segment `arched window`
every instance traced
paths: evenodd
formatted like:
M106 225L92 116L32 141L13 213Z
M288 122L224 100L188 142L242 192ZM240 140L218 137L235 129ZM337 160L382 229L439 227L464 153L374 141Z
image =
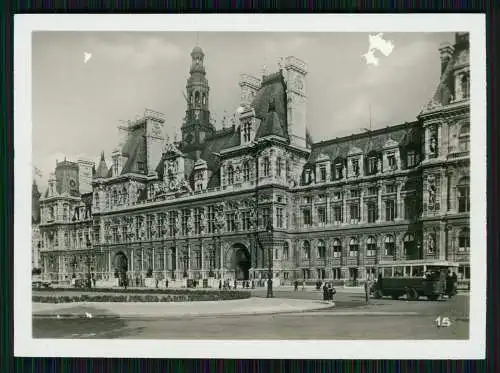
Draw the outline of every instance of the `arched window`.
M205 93L203 93L202 96L202 104L204 107L207 103L207 97Z
M317 249L318 251L318 257L321 259L325 259L326 257L326 248L325 241L321 239L319 240L318 241Z
M358 240L355 238L351 238L349 245L349 256L352 257L357 257L359 252L359 247Z
M197 106L200 102L200 94L197 90L195 93L195 104L197 104Z
M243 180L244 182L248 182L250 179L250 166L248 161L245 161L243 164Z
M367 257L368 256L375 256L376 254L376 241L373 236L369 236L366 242Z
M383 253L387 256L394 256L395 252L395 241L393 236L391 235L387 235L385 238L384 242L384 246L385 252Z
M462 96L464 99L469 98L470 94L470 81L469 74L463 74L461 78L461 86Z
M459 182L457 185L458 212L461 213L469 212L470 210L470 181L468 177L463 177Z
M313 172L311 168L305 168L304 171L304 177L303 175L304 180L303 180L305 185L310 185L313 179Z
M279 157L277 157L276 160L276 176L280 177L282 173L282 159Z
M303 250L304 258L307 260L311 259L310 245L309 241L304 241L303 244Z
M263 176L268 177L270 173L270 162L268 157L264 157L263 162Z
M286 240L283 245L283 258L284 260L288 260L289 258L289 244Z
M341 241L338 239L334 239L333 244L333 257L337 257L335 258L341 257L342 252L342 248Z
M470 126L467 122L465 125L464 123L460 129L458 137L459 137L459 150L462 151L469 151L470 143Z
M228 185L232 185L234 182L234 170L232 166L233 165L229 165L227 169L227 179Z
M458 239L459 239L458 245L459 249L459 251L464 252L468 252L470 249L470 232L469 228L463 228L459 233Z
M414 234L412 233L408 233L404 236L403 243L404 254L407 260L417 259L418 253L415 252L416 247L415 245L415 241Z

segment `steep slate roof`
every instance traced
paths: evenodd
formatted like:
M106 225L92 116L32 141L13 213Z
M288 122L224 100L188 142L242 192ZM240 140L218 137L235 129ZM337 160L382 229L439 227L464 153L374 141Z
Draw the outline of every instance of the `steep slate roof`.
M311 154L308 163L313 163L317 161L320 155L324 154L333 162L337 157L346 158L350 150L355 147L361 149L365 155L372 151L380 151L389 139L396 141L400 147L413 147L418 146L420 142L420 138L418 130L409 123L404 125L390 127L365 133L312 144Z
M95 177L98 178L106 178L108 174L108 170L109 171L104 158L104 152L101 153L101 158L97 169L95 173Z
M144 137L145 135L145 122L143 125L139 125L130 131L126 141L122 148L122 154L128 157L126 162L122 169L121 174L124 174L132 172L137 173L146 173L146 142ZM138 162L144 162L144 171L139 171L137 167Z
M256 117L262 121L256 135L256 139L270 135L276 135L288 139L287 122L287 105L286 88L283 76L281 71L263 78L262 85L251 104L255 111Z
M214 153L218 153L222 150L240 145L240 132L234 127L229 127L231 128L224 129L215 133L205 141L205 146L200 156L200 158L207 162L207 168L212 171L212 175L208 183L209 188L220 186L220 158Z

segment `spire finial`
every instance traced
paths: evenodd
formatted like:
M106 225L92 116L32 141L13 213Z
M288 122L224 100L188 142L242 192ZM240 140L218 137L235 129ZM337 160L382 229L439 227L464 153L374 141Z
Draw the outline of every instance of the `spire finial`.
M105 159L104 155L104 151L102 151L101 154L101 161L104 161Z

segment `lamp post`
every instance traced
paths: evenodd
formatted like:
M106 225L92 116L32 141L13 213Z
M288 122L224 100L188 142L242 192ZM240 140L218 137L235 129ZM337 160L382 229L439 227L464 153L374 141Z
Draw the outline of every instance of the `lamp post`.
M88 271L87 278L88 283L87 284L88 288L91 288L91 282L92 278L91 273L91 255L90 251L91 247L92 246L89 238L87 234L86 240L87 254L87 267Z
M266 227L266 231L271 239L271 241L269 244L269 251L268 249L269 255L268 273L267 294L267 298L272 298L273 296L273 285L272 287L273 279L273 255L272 236L273 228L272 224L269 220Z

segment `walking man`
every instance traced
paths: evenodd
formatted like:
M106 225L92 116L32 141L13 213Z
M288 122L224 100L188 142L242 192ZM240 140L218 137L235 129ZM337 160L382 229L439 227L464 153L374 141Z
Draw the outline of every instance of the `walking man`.
M369 281L367 280L364 285L365 295L365 301L367 305L369 302Z

